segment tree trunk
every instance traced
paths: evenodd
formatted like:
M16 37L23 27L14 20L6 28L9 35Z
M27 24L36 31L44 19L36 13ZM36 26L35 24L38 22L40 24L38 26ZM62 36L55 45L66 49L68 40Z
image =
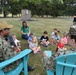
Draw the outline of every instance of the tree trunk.
M13 18L13 13L12 16Z
M6 12L4 10L3 13L4 17L6 17Z

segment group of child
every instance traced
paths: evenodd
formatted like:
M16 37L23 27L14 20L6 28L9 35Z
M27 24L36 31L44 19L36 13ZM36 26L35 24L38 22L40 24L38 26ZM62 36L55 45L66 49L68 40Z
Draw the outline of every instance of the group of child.
M44 31L42 36L41 36L39 40L40 40L40 44L44 46L45 47L46 47L52 44L56 44L57 45L56 49L56 53L58 51L67 50L67 48L65 48L65 45L67 45L67 40L68 36L67 38L67 32L64 32L62 37L60 38L59 34L60 32L55 28L51 35L51 41L49 40L48 33L47 31ZM32 49L30 45L31 45L31 43L29 43L29 48L32 50L34 51L32 52L37 53L39 51L41 51L40 45L39 47L38 45L37 39L36 36L32 35L32 38L36 37L35 38L36 42L32 42L32 44L32 45L36 43L37 43L35 46L38 48L36 48L34 47L35 50ZM36 49L36 52L33 52L35 51ZM33 38L32 40L34 40ZM28 38L28 40L29 40L29 39Z
M39 40L40 40L40 44L44 46L45 47L46 47L52 44L57 44L56 53L58 51L67 50L65 47L65 46L67 43L67 34L68 33L64 32L62 37L60 38L59 34L60 32L55 28L53 32L51 34L51 41L49 41L48 32L46 31L44 31L42 36L41 36ZM35 37L34 33L30 33L30 35L28 39L28 45L30 49L31 49L34 54L40 53L41 51L41 49L39 45L38 46L38 41L36 35ZM13 36L15 43L18 48L21 48L20 41L17 39L15 33Z
M67 50L67 48L65 48L65 45L67 45L67 41L68 35L67 37L67 32L64 32L62 37L60 39L59 33L61 32L59 31L55 28L51 35L52 42L51 40L51 42L55 44L57 44L56 51L56 52L59 51Z

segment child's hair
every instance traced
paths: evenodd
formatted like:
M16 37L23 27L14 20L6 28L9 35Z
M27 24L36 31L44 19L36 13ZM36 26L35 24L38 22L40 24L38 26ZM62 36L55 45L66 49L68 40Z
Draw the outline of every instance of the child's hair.
M15 38L16 39L17 37L16 37L16 34L12 34L14 39ZM15 36L15 37L14 36Z
M57 28L54 28L54 30L57 30Z
M23 29L28 27L26 21L24 21L22 22L23 28ZM24 23L26 23L26 26L24 26Z
M46 31L44 31L43 34L48 34L48 32Z
M64 31L63 36L67 36L67 32L65 32Z
M32 31L30 34L31 35L35 35Z
M35 44L37 42L37 38L35 36L31 38L33 39L31 40L35 40Z
M57 32L60 33L59 29Z
M17 34L13 33L12 36L16 35Z
M25 20L24 22L23 20L22 25L27 22Z

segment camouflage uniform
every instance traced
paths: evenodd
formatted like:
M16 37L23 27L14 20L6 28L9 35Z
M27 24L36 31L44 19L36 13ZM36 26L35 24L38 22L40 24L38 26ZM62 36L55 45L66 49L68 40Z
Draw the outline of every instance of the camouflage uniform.
M70 50L66 51L68 50L59 51L55 54L54 54L50 57L49 57L45 55L43 55L42 62L43 65L46 69L51 70L55 70L53 71L57 70L55 68L55 60L57 56L60 56L65 54L72 53L76 52L76 49L72 49Z
M0 36L0 62L2 62L3 61L11 58L18 54L15 50L12 50L14 49L10 47L10 43L5 40L5 39ZM11 64L4 68L3 67L4 72L10 71L11 70L15 68L20 62L20 60L17 61Z

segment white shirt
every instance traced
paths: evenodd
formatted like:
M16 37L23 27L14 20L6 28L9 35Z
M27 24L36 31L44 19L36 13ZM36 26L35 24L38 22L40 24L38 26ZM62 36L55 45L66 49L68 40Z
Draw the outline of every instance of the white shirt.
M16 46L18 47L18 43L21 42L17 39L14 40Z

